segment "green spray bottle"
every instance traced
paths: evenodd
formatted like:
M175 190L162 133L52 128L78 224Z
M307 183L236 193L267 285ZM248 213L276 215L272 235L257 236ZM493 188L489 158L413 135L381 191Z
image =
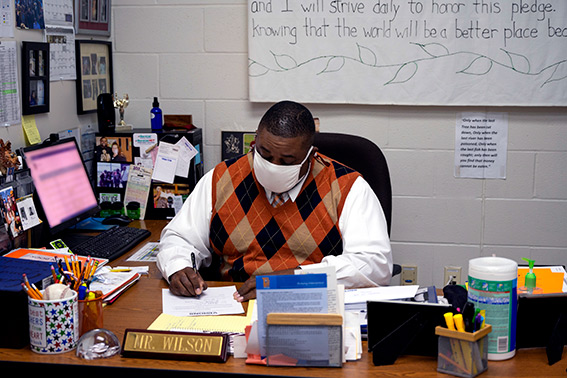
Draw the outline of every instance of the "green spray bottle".
M529 270L527 274L526 272L525 279L525 289L526 287L528 293L531 295L536 287L536 276L533 270L534 265L535 261L530 259L525 258L521 258L526 261L527 261L529 265Z

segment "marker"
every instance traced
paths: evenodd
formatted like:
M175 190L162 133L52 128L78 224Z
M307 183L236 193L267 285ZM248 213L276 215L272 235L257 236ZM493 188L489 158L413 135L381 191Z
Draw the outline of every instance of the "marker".
M446 323L448 329L451 330L456 331L452 312L448 312L444 314L444 316Z
M462 314L455 314L453 318L454 320L457 331L461 332L465 332L465 328Z
M87 287L84 283L80 285L78 289L78 298L79 300L83 300L86 298L87 294Z

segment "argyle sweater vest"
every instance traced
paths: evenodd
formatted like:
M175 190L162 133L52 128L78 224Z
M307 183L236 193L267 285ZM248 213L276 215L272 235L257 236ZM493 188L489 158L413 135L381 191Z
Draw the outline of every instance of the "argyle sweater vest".
M221 273L224 280L244 281L250 277L319 262L327 255L338 255L342 253L342 238L338 223L347 194L359 173L331 159L321 155L312 160L311 168L299 194L295 201L288 200L278 208L272 207L262 186L256 181L253 170L253 153L241 157L228 160L218 165L213 173L212 189L213 207L210 226L210 244L214 252L221 257Z

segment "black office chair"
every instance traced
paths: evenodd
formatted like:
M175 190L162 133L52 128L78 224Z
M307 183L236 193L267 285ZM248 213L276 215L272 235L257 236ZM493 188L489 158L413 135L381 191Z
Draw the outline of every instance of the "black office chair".
M386 218L388 233L390 236L391 228L392 196L391 184L388 166L384 155L378 146L370 140L360 136L338 133L320 132L316 134L314 144L320 153L329 157L359 172L369 184L375 193L379 200ZM393 275L398 275L401 271L401 266L394 264Z

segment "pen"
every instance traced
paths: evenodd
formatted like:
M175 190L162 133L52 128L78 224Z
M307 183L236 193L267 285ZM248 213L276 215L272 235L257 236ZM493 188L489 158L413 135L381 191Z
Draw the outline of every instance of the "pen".
M474 327L475 315L475 307L473 303L471 302L466 302L463 308L462 313L463 320L466 332L473 332Z
M191 253L192 267L195 272L197 272L197 269L195 257L195 253L193 252ZM197 297L200 297L200 293L199 294L198 292ZM201 289L196 288L199 290Z

